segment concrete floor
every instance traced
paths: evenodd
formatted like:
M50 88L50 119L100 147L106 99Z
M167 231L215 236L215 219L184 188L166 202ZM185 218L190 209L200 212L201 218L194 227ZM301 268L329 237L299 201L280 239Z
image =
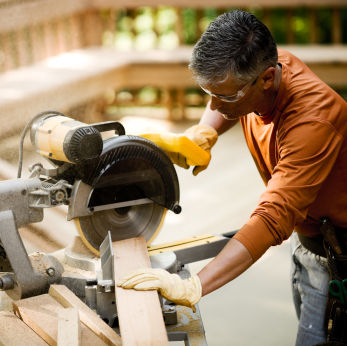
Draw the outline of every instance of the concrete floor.
M289 240L279 246L271 248L261 259L239 278L220 289L203 298L199 304L209 345L218 346L230 345L241 346L265 345L270 346L289 346L295 344L298 322L292 301L289 276L290 272L290 257ZM208 169L195 177L191 174L191 169L187 171L178 167L177 171L180 184L182 213L178 215L168 212L162 230L153 243L157 244L208 233L219 234L241 228L248 219L256 205L264 187L244 140L241 126L237 125L221 137L212 151L212 160ZM126 118L121 121L128 132L147 126L152 126L158 129L180 132L193 124L171 124L155 120L145 124L141 118ZM191 272L196 274L210 261L209 260L190 264ZM184 343L171 343L179 345Z

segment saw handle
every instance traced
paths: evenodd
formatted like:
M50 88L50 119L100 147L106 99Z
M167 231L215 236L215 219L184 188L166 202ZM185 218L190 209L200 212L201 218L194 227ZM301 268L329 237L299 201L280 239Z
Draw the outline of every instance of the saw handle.
M143 137L155 143L165 151L172 152L176 152L185 157L186 161L189 166L203 166L208 165L211 157L209 153L208 153L198 145L185 136L184 135L167 132L157 133L145 132L140 133L135 134L137 135Z
M117 131L118 135L120 136L125 135L125 130L123 126L123 125L118 122L113 121L109 121L107 122L103 122L90 125L93 126L96 130L100 132L104 132L113 130Z

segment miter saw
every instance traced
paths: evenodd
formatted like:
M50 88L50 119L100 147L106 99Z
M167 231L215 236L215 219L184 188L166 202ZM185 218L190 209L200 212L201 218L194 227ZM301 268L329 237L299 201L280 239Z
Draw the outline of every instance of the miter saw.
M68 205L67 219L76 221L81 238L87 247L98 256L101 244L110 230L113 241L126 239L143 235L148 243L155 237L162 224L167 209L180 214L179 197L179 185L176 172L169 158L162 149L149 140L136 136L125 135L124 127L119 122L107 122L90 125L84 124L55 111L46 111L35 116L24 129L21 141L22 146L25 134L30 129L31 142L36 151L50 162L55 168L46 170L41 163L33 164L28 169L32 172L28 180L21 179L22 159L22 148L20 152L18 179L0 182L0 222L11 221L16 228L24 227L31 223L43 221L43 209L62 205ZM12 281L21 288L20 299L34 293L32 288L23 286L13 274ZM6 258L9 250L6 237L1 233L1 250ZM101 133L113 130L118 134L106 140L102 139ZM2 274L2 286L8 287L11 280Z
M144 235L148 245L153 240L162 225L167 210L180 214L178 178L173 164L163 149L169 149L184 152L190 164L201 165L208 163L209 155L185 137L167 134L147 133L142 136L126 135L124 128L119 122L112 121L88 125L72 119L57 111L45 111L32 118L26 126L21 137L18 178L0 182L0 289L5 291L13 300L46 293L52 283L63 283L100 315L112 327L117 315L114 296L113 261L112 242ZM68 206L67 220L76 222L80 237L69 247L53 254L36 253L28 256L18 231L29 224L42 221L44 209L62 205ZM215 256L227 242L227 237L208 235L166 246L149 248L152 267L160 267L184 276L189 274L184 265L188 263ZM24 137L29 130L31 142L36 151L55 168L46 169L40 162L30 165L29 169L31 173L28 179L21 179ZM164 317L167 324L177 324L177 313L174 307L165 310L162 300ZM110 138L103 140L101 132L116 131ZM81 272L70 271L66 268L77 268Z

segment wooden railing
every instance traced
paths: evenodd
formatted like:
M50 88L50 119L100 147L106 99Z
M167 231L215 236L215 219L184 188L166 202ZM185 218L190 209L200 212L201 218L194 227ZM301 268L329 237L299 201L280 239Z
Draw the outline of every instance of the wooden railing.
M136 19L143 1L129 2L124 1L98 0L91 1L83 0L29 0L22 2L13 0L0 2L0 53L0 67L3 72L22 66L27 66L46 58L68 51L94 45L101 45L104 32L110 33L114 36L119 29L118 22L119 16ZM270 28L279 44L347 44L347 0L287 1L264 0L258 1L211 1L189 1L189 9L183 1L162 1L162 5L171 6L177 14L174 29L179 45L192 44L199 38L207 23L219 14L234 8L241 8L255 14ZM147 6L153 6L153 19L159 10L156 1L143 2ZM185 23L189 21L195 23L195 29L193 33L189 33ZM110 39L105 43L110 46ZM135 33L133 26L130 30ZM154 28L154 33L159 35Z
M187 68L191 49L185 46L192 47L208 24L214 17L228 10L238 8L252 12L268 26L278 43L301 54L305 62L324 80L342 94L346 93L347 81L347 37L347 0L282 0L245 0L189 1L189 8L184 0L163 0L159 8L157 1L93 0L27 0L23 2L15 0L1 0L0 5L0 70L0 86L6 89L6 83L16 89L14 93L19 100L18 104L0 98L0 110L8 119L16 109L28 119L27 108L36 111L35 105L44 107L61 105L61 110L76 114L94 113L115 116L113 110L121 107L139 105L166 106L170 118L183 118L187 106L193 107L205 105L207 99L205 94L196 87ZM47 90L41 87L36 96L40 103L33 97L35 93L28 88L23 91L20 83L35 83L34 73L42 81L46 77L41 75L39 66L34 70L30 67L43 60L67 52L79 50L94 46L106 46L110 49L114 49L116 38L126 31L136 38L139 34L131 23L126 29L121 24L125 18L134 23L143 12L142 6L151 7L153 23L151 31L158 39L163 35L158 26L158 16L165 6L174 11L176 18L170 32L177 38L171 53L165 52L163 59L150 58L151 53L144 53L131 49L126 53L121 53L123 62L115 73L116 64L110 68L113 72L108 75L103 69L100 75L89 78L87 83L99 83L93 92L85 86L77 88L76 83L85 83L86 79L80 78L72 82L67 76L60 84L47 83ZM334 54L320 50L319 44L328 45L334 49ZM97 59L98 53L85 53L88 59ZM3 72L12 72L21 67L26 67L25 72L19 69L16 75L9 75ZM152 97L143 98L143 87ZM33 75L28 79L20 79L26 74ZM126 61L131 62L131 68L126 67ZM294 44L302 44L299 49ZM111 80L111 74L117 81ZM52 70L45 69L45 74ZM142 55L146 61L141 60Z

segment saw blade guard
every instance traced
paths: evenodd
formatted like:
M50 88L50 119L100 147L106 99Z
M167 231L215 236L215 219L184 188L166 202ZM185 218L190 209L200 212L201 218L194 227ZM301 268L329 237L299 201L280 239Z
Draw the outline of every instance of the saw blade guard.
M90 185L93 189L89 198L88 209L94 211L91 215L80 217L76 220L79 231L84 242L93 252L98 254L100 245L110 231L113 240L121 240L139 236L145 236L147 243L151 242L158 233L163 223L167 208L175 212L180 212L179 199L179 184L175 169L170 159L162 149L152 142L140 137L123 135L125 136L114 137L105 141L103 151L99 158L91 164L79 165L78 170L79 178L86 184ZM106 210L96 211L101 206L105 207L116 204L125 205L130 202L134 204L130 206L110 208ZM137 201L144 201L148 201L143 204L135 205Z

